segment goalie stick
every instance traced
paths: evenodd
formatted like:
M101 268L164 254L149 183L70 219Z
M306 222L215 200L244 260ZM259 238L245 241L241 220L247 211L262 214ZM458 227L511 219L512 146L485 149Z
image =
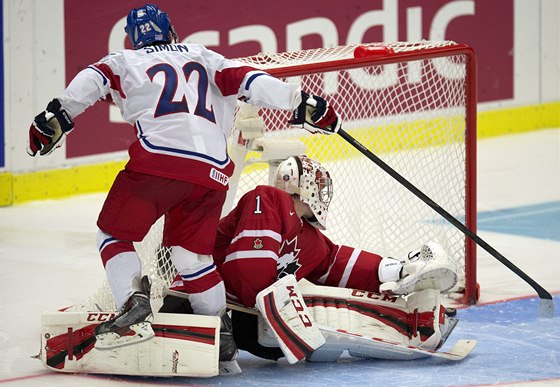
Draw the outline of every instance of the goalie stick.
M435 202L414 185L388 165L372 152L341 128L337 132L340 136L377 165L411 192L481 247L522 279L534 289L541 300L539 314L542 317L553 317L554 311L554 307L551 294L535 281L471 230Z
M366 356L377 357L385 359L390 358L396 360L409 360L430 357L451 361L458 361L462 360L468 356L476 345L478 341L464 339L458 340L450 350L440 352L419 347L391 341L375 337L369 337L348 333L341 330L336 330L332 328L323 326L318 326L323 335L333 334L338 335L342 334L351 335L359 343L359 347L363 350L359 353ZM375 351L377 356L370 354L368 350ZM355 349L350 352L356 354ZM383 357L378 354L383 354Z

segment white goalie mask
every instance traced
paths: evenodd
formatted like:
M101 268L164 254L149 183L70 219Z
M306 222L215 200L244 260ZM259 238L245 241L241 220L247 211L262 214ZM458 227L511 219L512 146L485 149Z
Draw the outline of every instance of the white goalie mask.
M328 208L333 194L332 181L329 172L318 162L309 158L305 155L289 157L279 165L276 174L275 186L291 194L297 194L303 202L309 205L315 217L307 220L314 226L322 230L326 229L326 220L328 212Z

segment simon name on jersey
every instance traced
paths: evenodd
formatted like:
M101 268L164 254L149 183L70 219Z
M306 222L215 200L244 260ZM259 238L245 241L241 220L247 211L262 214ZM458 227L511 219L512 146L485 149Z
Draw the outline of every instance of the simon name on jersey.
M189 52L189 51L186 45L180 44L164 44L160 45L148 46L143 49L146 53L150 53L166 51L173 52Z

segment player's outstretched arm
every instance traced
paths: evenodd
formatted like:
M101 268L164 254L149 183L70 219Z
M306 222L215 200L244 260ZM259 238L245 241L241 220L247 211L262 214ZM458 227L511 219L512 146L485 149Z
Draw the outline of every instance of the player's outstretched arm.
M291 125L305 129L312 133L332 134L337 132L341 126L341 120L339 116L327 100L321 97L308 94L302 90L301 95L301 102L297 108L293 111L293 115L290 121Z
M38 153L42 156L48 155L63 144L65 137L74 127L74 123L67 112L62 107L58 99L54 98L47 106L46 110L38 114L34 119L29 130L29 138L27 148L27 152L30 156L34 156Z

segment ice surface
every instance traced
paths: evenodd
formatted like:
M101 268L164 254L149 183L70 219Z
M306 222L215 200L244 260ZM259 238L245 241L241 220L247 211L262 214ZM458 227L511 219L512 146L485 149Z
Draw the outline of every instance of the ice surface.
M487 219L478 234L554 295L555 317L548 319L538 318L539 301L532 289L485 251L478 249L478 279L481 289L480 305L459 311L460 322L446 346L462 338L474 338L479 341L471 356L461 363L450 363L435 359L404 361L355 360L347 357L334 364L316 364L304 363L293 366L284 361L276 363L256 358L243 351L238 361L244 372L238 376L206 379L180 378L169 379L61 374L44 369L39 361L30 357L39 353L40 313L74 304L93 294L100 287L105 275L95 247L95 221L105 195L99 194L0 208L0 345L0 383L12 386L50 386L187 385L283 386L287 385L388 386L428 386L514 385L547 386L560 385L560 239L549 236L560 236L555 203L560 202L560 129L551 129L478 141L478 212L490 213L501 210L493 221ZM503 227L516 216L515 208L542 204L534 214L530 214L513 230ZM540 228L546 232L534 232Z

